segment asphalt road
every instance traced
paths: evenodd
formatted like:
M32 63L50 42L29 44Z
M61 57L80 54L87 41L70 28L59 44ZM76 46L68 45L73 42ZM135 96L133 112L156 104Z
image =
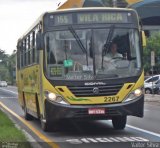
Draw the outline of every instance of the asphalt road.
M107 148L105 147L112 148L125 148L142 147L146 148L151 147L156 147L160 148L160 133L160 103L149 103L145 103L145 114L144 118L128 117L127 127L122 131L118 131L114 130L110 121L92 121L88 122L68 121L64 121L64 123L60 123L60 127L59 131L55 132L49 132L49 133L41 131L40 122L37 120L30 121L26 123L28 123L42 135L37 136L33 131L15 117L13 117L14 122L15 122L25 131L31 136L30 141L42 142L40 145L43 147L47 147L49 145L45 143L44 144L45 138L51 139L52 142L56 143L59 147L66 148ZM0 102L2 103L18 115L23 118L23 112L18 103L17 95L17 91L16 87L9 87L4 88L0 88Z

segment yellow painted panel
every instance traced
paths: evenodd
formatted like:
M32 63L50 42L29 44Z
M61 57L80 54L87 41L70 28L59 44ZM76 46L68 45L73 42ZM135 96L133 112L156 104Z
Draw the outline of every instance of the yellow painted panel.
M57 9L64 9L73 8L77 8L82 7L82 6L84 2L84 0L69 0L66 2Z
M143 71L140 77L136 83L133 89L134 91L136 89L144 86L144 71Z
M126 2L130 5L143 1L144 0L126 0Z
M36 97L35 99L36 94L39 94L39 83L40 85L39 81L40 81L39 75L40 69L39 70L39 65L34 65L30 66L26 68L19 70L17 70L17 79L18 95L18 99L21 106L23 106L23 92L25 96L25 99L27 107L28 108L33 111L36 112Z
M27 108L34 112L37 112L36 103L35 95L34 94L26 93L25 92L25 96L26 104Z
M116 95L112 96L102 96L96 97L98 96L94 97L95 96L91 97L77 97L73 94L72 93L66 86L57 86L56 88L59 93L71 104L102 104L117 103L122 102L129 93L133 88L134 87L134 83L126 83ZM65 92L60 91L58 90L61 89Z

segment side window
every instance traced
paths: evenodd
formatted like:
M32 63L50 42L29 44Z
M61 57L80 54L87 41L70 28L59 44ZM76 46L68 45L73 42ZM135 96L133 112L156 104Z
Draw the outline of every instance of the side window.
M28 36L26 39L26 51L28 52L29 47L28 46Z
M20 44L22 43L20 42L18 43L17 54L17 68L20 69L21 67L20 63L21 65L21 54L22 50Z
M32 45L33 39L33 33L31 33L30 36L30 47L32 50L33 47L33 43Z
M36 29L32 31L28 36L27 34L27 38L26 36L21 43L22 43L22 45L21 49L19 53L19 63L21 64L20 67L22 67L27 66L31 64L38 63L39 59L38 58L38 52L36 48L36 35L38 31L37 27ZM18 57L17 58L18 60Z
M152 78L149 79L145 81L147 82L148 84Z
M38 32L38 28L36 28L35 31L34 35L35 39L34 40L35 54L35 59L34 57L35 63L37 63L39 62L39 58L37 48L36 39L36 35Z
M23 44L23 40L21 43L20 56L19 54L20 58L20 67L23 68L24 64L24 53Z
M154 78L153 81L154 82L158 81L159 77L160 76L158 76Z
M26 43L26 39L24 39L23 44L23 53L24 51L23 55L24 63L23 61L25 67L27 64L27 50Z
M155 82L160 78L157 76L155 77L154 77L148 80L147 82Z
M27 42L28 50L28 65L32 64L31 63L30 58L31 47L30 49L30 34L27 38Z
M32 34L32 62L35 63L36 62L35 57L36 59L35 54L35 49L36 51L35 46L35 31L33 31Z
M25 66L29 65L28 64L28 38L26 38L25 41Z
M160 84L160 79L155 83Z

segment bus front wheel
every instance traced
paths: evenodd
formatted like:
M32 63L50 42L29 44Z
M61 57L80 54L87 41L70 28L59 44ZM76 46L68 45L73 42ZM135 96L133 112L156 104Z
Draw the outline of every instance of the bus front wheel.
M53 122L49 121L48 121L41 119L41 127L43 131L48 132L53 131L54 132L58 130L57 122L55 121L56 122L52 121Z
M51 128L50 122L46 121L45 122L42 118L41 121L41 127L43 131L48 132L50 131L50 126Z
M118 117L113 117L112 120L112 122L114 129L119 130L123 130L125 128L127 120L127 117L125 116L116 116Z

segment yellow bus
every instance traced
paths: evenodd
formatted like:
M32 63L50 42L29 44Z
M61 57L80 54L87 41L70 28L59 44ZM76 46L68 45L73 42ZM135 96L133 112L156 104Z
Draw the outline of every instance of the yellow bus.
M79 8L75 9L61 10L44 13L24 35L18 40L17 47L17 76L18 94L19 102L23 109L25 119L29 120L35 117L40 119L43 130L47 132L50 128L55 127L57 122L63 119L80 119L84 120L111 119L115 129L124 129L125 127L128 115L143 117L144 95L143 91L144 75L142 61L142 32L140 29L138 17L135 11L130 9L114 8ZM110 51L113 43L117 51L116 55L109 57Z

